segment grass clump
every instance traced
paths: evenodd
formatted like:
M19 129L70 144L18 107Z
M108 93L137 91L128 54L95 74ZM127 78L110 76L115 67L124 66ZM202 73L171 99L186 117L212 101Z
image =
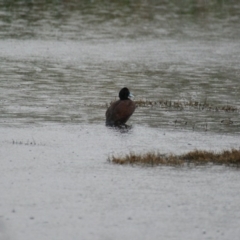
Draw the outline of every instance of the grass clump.
M145 165L156 166L160 165L171 166L179 166L192 164L199 165L211 163L221 165L233 166L240 167L240 150L233 149L231 150L225 150L219 153L215 153L210 151L195 150L181 155L162 155L158 153L154 153L148 152L150 153L140 154L130 153L123 157L119 157L113 156L107 160L110 162L117 164L134 164Z
M127 155L124 157L118 157L112 156L112 158L108 158L110 162L123 165L124 164L134 164L153 165L151 166L160 165L181 165L185 162L184 161L172 155L168 156L162 155L158 153L152 153L151 152L144 154L140 155L140 154L131 153Z
M181 158L185 159L190 162L200 163L205 164L210 162L211 163L218 164L231 165L240 166L240 150L234 149L230 150L225 150L219 153L216 153L208 151L195 150L181 156Z

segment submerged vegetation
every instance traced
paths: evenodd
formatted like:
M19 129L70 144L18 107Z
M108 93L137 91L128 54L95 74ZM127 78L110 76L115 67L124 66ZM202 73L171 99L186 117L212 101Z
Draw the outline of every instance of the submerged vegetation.
M160 165L171 166L197 165L209 164L210 163L214 164L231 166L240 167L240 149L233 149L231 150L225 150L221 152L217 153L209 151L196 150L188 152L188 153L180 155L163 155L159 153L154 153L150 152L145 154L139 154L131 153L123 157L117 157L115 156L109 157L108 161L112 163L124 165L122 164L134 164L143 165L156 166Z

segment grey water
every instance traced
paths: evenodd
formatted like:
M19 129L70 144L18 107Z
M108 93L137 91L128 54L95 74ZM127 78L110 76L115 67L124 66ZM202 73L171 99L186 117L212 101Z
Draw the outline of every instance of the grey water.
M240 4L236 1L173 1L69 1L0 1L0 124L10 126L39 125L51 122L73 124L91 123L104 124L106 106L113 100L117 98L119 89L124 86L129 87L137 100L189 102L206 103L211 104L212 109L196 108L184 108L178 109L164 106L139 107L131 120L131 124L138 124L155 128L174 128L239 134L240 130L239 108L240 104L239 64L240 60ZM234 111L222 111L215 110L224 106L233 107Z
M239 149L240 119L240 2L236 0L111 0L0 0L0 197L0 240L13 239L92 239L192 239L199 240L205 239L238 240L240 219L239 196L239 169L213 165L189 167L158 167L120 166L109 163L107 159L113 155L124 155L130 152L143 153L151 151L167 154L180 154L196 149L218 151L234 148ZM129 88L138 102L146 102L138 107L128 123L132 127L130 131L124 133L105 127L105 112L111 101L117 99L119 90L125 86Z

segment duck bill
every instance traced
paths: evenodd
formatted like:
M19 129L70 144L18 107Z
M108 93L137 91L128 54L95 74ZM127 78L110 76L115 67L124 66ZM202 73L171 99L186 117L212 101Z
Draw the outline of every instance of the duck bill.
M128 97L130 98L134 98L134 95L130 93Z

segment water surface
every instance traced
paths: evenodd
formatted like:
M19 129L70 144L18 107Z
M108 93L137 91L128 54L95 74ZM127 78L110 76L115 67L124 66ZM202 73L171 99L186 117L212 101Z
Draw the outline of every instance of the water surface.
M115 1L107 4L100 1L76 3L72 1L58 3L51 1L47 3L18 1L1 2L0 52L1 70L1 124L41 124L49 122L82 123L103 123L106 105L116 97L121 86L129 86L137 100L197 101L201 103L208 102L214 110L220 106L232 106L236 111L210 111L186 108L181 110L172 108L164 109L161 105L150 108L139 108L131 122L161 128L177 126L173 122L188 123L182 128L224 132L239 133L240 126L239 113L240 100L239 69L240 56L239 31L239 4L235 2L198 2L190 1L184 4L176 1L158 2L153 1L147 2L143 1L119 3ZM233 124L225 126L222 122L230 120Z
M234 0L186 1L169 0L161 1L72 1L44 1L2 0L0 5L0 156L2 163L0 178L0 239L75 239L146 239L228 239L239 240L239 170L220 166L211 166L187 168L171 168L167 167L147 168L113 165L106 161L109 156L152 151L168 154L179 154L196 149L219 151L224 149L239 148L240 118L240 86L239 82L240 70L240 3ZM110 102L118 97L118 91L124 86L129 87L136 100L147 101L146 105L138 107L129 122L133 129L124 133L105 127L105 111Z

